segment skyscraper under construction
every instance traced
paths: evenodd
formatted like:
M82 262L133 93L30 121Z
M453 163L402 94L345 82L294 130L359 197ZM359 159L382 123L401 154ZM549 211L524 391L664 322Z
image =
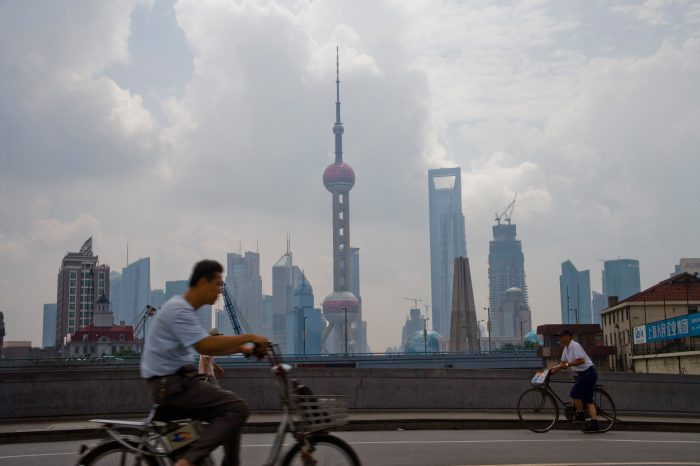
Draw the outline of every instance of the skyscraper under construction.
M497 224L492 227L494 240L489 243L489 267L488 271L489 281L489 319L492 323L490 332L492 336L514 337L525 331L526 333L532 326L531 318L526 320L523 316L529 315L528 292L524 267L524 258L521 242L516 239L516 225L511 223L511 217L515 202L515 198L502 214L496 216ZM515 298L518 302L512 303Z

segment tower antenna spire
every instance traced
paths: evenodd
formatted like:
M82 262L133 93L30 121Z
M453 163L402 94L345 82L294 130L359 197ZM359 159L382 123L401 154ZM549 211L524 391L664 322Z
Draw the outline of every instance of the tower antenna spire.
M336 100L336 120L333 127L333 132L335 136L335 163L342 163L342 135L344 131L340 116L340 105L339 88L340 84L339 75L339 48L337 45L336 50L336 89L337 93Z

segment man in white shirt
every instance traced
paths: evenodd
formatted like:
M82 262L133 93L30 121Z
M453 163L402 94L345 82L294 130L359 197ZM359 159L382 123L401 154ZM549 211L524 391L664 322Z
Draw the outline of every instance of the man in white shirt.
M217 261L203 260L195 265L190 281L190 287L184 295L173 297L165 303L157 314L146 338L144 350L141 359L141 376L146 379L153 401L184 416L208 422L201 438L193 442L174 466L191 466L197 463L219 445L224 444L223 466L239 466L240 435L249 413L247 404L235 394L207 382L194 365L194 349L201 354L213 356L238 353L265 355L269 343L265 337L252 334L233 336L211 336L202 328L195 313L201 306L216 303L222 284L223 267ZM255 347L248 347L247 343L253 343Z
M598 432L599 428L597 418L597 413L593 400L593 396L598 376L593 363L580 344L573 340L571 330L564 329L558 334L563 350L560 364L551 369L552 373L569 368L576 373L576 381L571 390L570 395L573 400L575 408L574 423L586 423L584 430L584 432ZM587 408L591 421L587 423L584 408L584 404Z

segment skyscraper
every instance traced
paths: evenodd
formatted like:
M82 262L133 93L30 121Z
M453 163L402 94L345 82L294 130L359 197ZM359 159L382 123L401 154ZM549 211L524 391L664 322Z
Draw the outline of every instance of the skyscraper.
M273 299L272 318L272 340L279 344L282 351L286 353L292 351L292 342L288 341L287 322L288 316L288 312L293 309L293 295L294 291L299 285L303 279L303 275L300 268L293 264L293 257L288 241L287 248L287 252L274 264L272 274L272 295Z
M151 298L150 275L150 258L148 257L136 260L122 269L122 275L120 285L120 290L119 309L115 316L118 322L124 321L128 325L136 322L141 315L147 305L150 305Z
M298 354L319 354L321 349L321 316L319 310L314 309L314 297L312 288L306 277L302 277L302 281L296 288L293 293L293 306L288 312L287 328L288 340L290 343L291 352Z
M590 274L589 270L578 271L571 261L567 260L561 264L562 273L559 278L560 284L560 305L562 324L587 324L594 323L591 310L591 301Z
M323 304L323 314L328 323L323 339L326 344L329 333L334 332L332 337L333 347L329 350L334 353L363 351L360 347L362 326L362 319L359 299L350 291L351 269L350 225L349 192L355 184L354 170L342 160L342 135L344 131L340 116L339 77L339 61L337 56L336 103L336 120L333 127L335 138L335 162L328 166L323 173L323 182L326 189L332 193L332 230L334 291L325 298Z
M452 301L452 293L455 257L467 257L465 230L465 222L462 210L461 185L461 171L459 167L428 170L429 196L430 251L431 273L432 321L433 329L443 336L449 337L450 333Z
M506 224L500 224L501 217L497 217L497 224L492 227L494 240L489 243L489 311L491 323L491 331L493 336L514 336L518 334L506 324L503 306L505 302L507 290L514 287L519 289L521 302L518 307L523 306L529 308L527 287L524 266L524 257L520 240L516 240L516 225L511 223L510 217L506 218Z
M601 325L602 321L601 316L601 311L607 308L607 299L605 295L592 290L592 315L593 321L592 323Z
M640 278L639 261L631 259L618 259L616 260L608 260L604 261L604 268L602 278L602 283L603 293L606 297L617 296L618 300L621 301L641 291Z
M243 318L250 328L251 332L260 334L263 330L262 325L262 281L260 273L260 254L246 250L244 255L233 253L227 254L226 279L226 285Z
M93 255L91 236L82 246L79 252L68 252L64 257L58 273L57 302L55 343L58 347L63 344L64 337L75 332L81 327L92 325L93 314L99 297L104 294L109 294L109 265L98 265L98 256Z
M50 304L44 304L43 309L43 322L42 345L43 348L53 347L56 343L56 322L57 306L54 302Z

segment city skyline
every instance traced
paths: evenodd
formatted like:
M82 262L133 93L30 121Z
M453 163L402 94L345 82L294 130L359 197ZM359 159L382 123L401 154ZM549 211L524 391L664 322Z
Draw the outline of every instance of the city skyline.
M683 257L696 257L700 225L695 148L700 144L698 81L700 42L697 5L628 2L567 4L537 2L429 3L323 1L266 6L253 3L156 0L148 4L94 2L80 6L52 2L38 9L25 2L4 2L0 7L0 32L5 80L0 85L0 135L4 142L0 158L0 303L9 339L40 341L42 304L55 302L57 270L64 255L92 235L101 262L118 271L125 267L127 240L131 257L151 257L151 283L187 278L194 262L208 256L225 264L225 254L243 247L260 253L263 290L270 294L272 264L283 251L288 231L294 241L296 258L319 296L332 289L328 196L319 173L333 160L333 136L328 130L330 103L334 97L335 51L339 45L343 67L343 123L350 129L343 138L358 178L352 193L353 243L362 250L362 304L371 348L378 350L397 345L407 310L405 295L430 301L426 174L430 168L462 166L462 200L478 319L484 319L488 300L487 254L493 214L519 193L514 217L527 261L529 301L535 325L559 320L559 264L568 258L600 284L601 258L631 257L640 261L641 288L660 282Z

